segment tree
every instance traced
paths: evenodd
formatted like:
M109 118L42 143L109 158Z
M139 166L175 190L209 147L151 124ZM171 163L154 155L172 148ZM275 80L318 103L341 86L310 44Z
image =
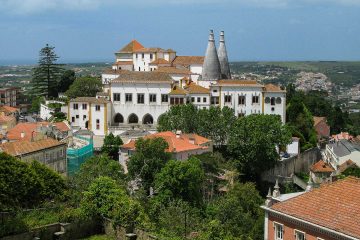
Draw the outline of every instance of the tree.
M73 195L73 202L78 203L80 198L81 198L80 194L89 187L90 184L97 178L101 176L108 177L116 181L120 185L125 185L125 175L123 170L121 166L118 162L114 161L106 155L102 155L98 156L94 156L88 159L82 164L80 169L70 180L70 184Z
M32 99L30 112L34 112L38 113L40 110L40 106L41 104L45 104L45 100L44 97L40 96L36 97L35 97Z
M59 57L56 54L54 50L55 47L49 46L47 43L46 46L40 50L39 57L38 66L34 68L33 72L32 83L32 90L34 95L37 96L53 97L57 97L58 93L58 88L57 90L59 80L61 75L63 71L63 68L61 68L61 65L56 63Z
M135 145L136 149L135 153L130 157L128 164L128 168L129 174L132 179L140 179L143 187L147 193L153 184L155 176L165 165L170 158L171 154L165 151L168 147L167 142L163 138L145 139L140 138L136 141Z
M201 190L205 176L204 170L202 168L200 160L194 157L192 157L186 161L169 160L161 170L155 177L155 191L157 191L156 199L161 202L165 204L169 201L179 199L187 202L192 205L197 206L202 206L202 194Z
M239 118L235 124L229 138L228 146L228 150L232 156L234 164L239 172L248 180L256 181L260 180L260 176L263 171L270 169L274 166L279 158L279 155L276 150L276 147L286 146L285 145L291 142L291 134L287 126L282 124L279 116L275 115L251 115L245 117Z
M244 184L236 183L224 197L210 204L207 210L208 216L211 220L208 225L208 230L213 235L217 233L212 230L215 228L220 236L216 237L224 237L221 239L226 239L226 237L231 237L227 239L233 239L237 238L244 239L261 239L263 236L263 220L264 218L262 209L259 207L263 204L263 200L256 189L255 183L246 183ZM212 240L217 238L208 238Z
M75 73L75 71L71 70L66 70L61 76L58 88L58 92L59 92L63 93L67 91L71 85L72 85L76 78Z
M88 77L82 77L76 78L76 79L70 87L65 93L69 98L84 97L92 97L96 96L96 93L102 90L102 84L100 79L99 78L87 76Z
M108 156L117 161L119 158L119 149L122 144L123 146L123 142L119 135L115 137L111 132L110 134L105 136L103 145L101 148L101 152L108 155Z

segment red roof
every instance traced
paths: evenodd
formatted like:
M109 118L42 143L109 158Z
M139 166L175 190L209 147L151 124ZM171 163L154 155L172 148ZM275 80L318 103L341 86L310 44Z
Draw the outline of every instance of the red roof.
M12 107L8 106L1 106L0 108L0 112L8 112L13 113L19 111L19 109L17 108Z
M137 50L140 49L144 48L143 45L141 45L138 41L134 39L120 50L118 51L121 53L132 53Z
M356 238L360 238L360 229L359 225L360 219L360 178L348 177L342 180L339 180L331 184L323 185L319 188L282 202L277 203L270 207L271 209L312 223L345 234L352 236Z
M310 170L315 173L330 173L335 171L331 166L322 160L319 161L313 165L311 166Z
M5 116L0 114L0 123L6 123L12 121L16 121L15 117L9 116Z
M66 145L66 143L62 143L54 139L50 138L48 139L44 139L36 141L25 141L9 142L1 144L0 143L0 148L5 152L13 156L17 156L30 153L49 148L62 145Z
M166 150L168 152L181 152L199 149L200 149L204 148L203 147L198 145L203 144L210 141L210 140L200 136L196 134L181 134L180 137L177 137L176 134L170 131L166 131L145 136L144 139L147 139L162 138L167 142L169 146ZM122 148L131 149L135 149L135 140L132 140L126 144L123 145ZM190 143L193 141L195 143Z
M48 126L51 124L48 122L39 122L35 123L21 123L17 124L14 128L10 129L7 134L7 138L10 140L31 140L31 138L33 133L33 131L36 136L36 131L38 127L43 126ZM50 123L55 125L57 129L63 132L70 130L68 126L65 123L61 122L56 122L58 123ZM24 138L21 138L21 135L22 131L25 135Z

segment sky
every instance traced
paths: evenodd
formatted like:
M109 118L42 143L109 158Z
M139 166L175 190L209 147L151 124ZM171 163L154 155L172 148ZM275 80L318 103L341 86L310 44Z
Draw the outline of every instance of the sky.
M360 0L129 0L0 0L0 63L31 63L37 61L39 51L47 43L54 47L62 63L85 62L114 61L114 53L134 38L147 47L173 48L180 55L204 55L206 49L209 30L214 29L217 45L220 31L224 30L229 59L233 61L287 61L320 60L360 60Z

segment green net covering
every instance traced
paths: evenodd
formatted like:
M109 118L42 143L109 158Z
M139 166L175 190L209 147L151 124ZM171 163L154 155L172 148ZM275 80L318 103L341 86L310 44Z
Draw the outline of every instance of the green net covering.
M67 151L67 175L70 176L75 174L80 168L81 164L85 162L87 158L93 156L93 141L91 137L88 138L83 136L77 136L73 138L75 139L74 140L77 138L86 141L88 144L81 148L73 149L75 148L68 148Z

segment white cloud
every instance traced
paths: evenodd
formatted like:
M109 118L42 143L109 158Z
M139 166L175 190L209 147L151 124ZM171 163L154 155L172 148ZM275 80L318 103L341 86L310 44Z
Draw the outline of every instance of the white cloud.
M111 5L118 6L125 5L140 6L173 5L180 5L195 4L199 5L204 4L230 4L245 5L259 7L285 7L294 5L315 4L328 4L351 5L356 5L360 6L360 0L0 0L0 12L7 12L23 14L29 14L47 11L71 10L81 11L86 10L95 10L102 6L107 6Z

